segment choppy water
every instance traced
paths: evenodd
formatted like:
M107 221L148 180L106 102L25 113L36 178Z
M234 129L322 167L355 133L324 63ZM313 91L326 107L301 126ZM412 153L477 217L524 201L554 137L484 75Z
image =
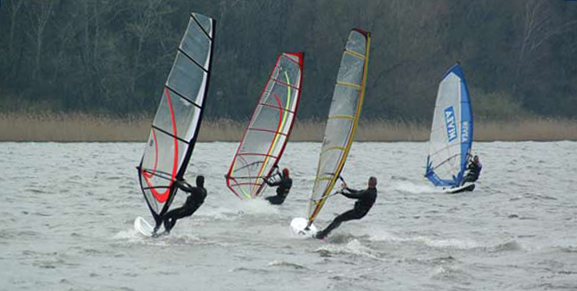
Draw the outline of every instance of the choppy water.
M355 143L343 174L351 186L363 187L370 174L379 177L379 197L373 209L363 220L345 223L326 241L293 238L288 230L292 217L304 216L307 198L312 187L320 143L290 143L282 161L292 169L294 188L284 205L275 208L262 200L241 201L228 191L223 178L237 144L229 143L204 143L198 145L187 178L192 181L197 173L206 174L209 194L205 203L193 217L180 220L170 236L157 239L144 238L134 231L132 224L136 216L150 217L137 183L135 166L139 161L144 145L139 143L0 143L0 183L1 187L0 228L0 290L386 290L577 290L577 200L576 196L577 146L575 142L475 143L484 167L476 192L453 195L440 194L423 179L426 143ZM350 209L354 201L335 195L320 214L317 225L324 228L337 213Z

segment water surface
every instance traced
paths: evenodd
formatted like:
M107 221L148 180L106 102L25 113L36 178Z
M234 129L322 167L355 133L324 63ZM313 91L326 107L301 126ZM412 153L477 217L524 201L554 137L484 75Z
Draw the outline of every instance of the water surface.
M307 198L312 189L320 143L290 143L281 164L290 168L294 181L292 191L283 206L270 206L263 200L241 201L226 188L224 177L236 147L234 143L198 143L187 177L191 182L200 173L205 174L209 197L193 217L179 221L170 236L155 239L145 238L134 231L132 224L136 215L151 219L137 184L136 170L144 145L140 143L0 143L2 202L0 212L0 290L386 290L577 290L577 236L575 232L577 205L574 176L577 171L577 142L511 143L475 143L474 151L480 155L484 167L476 191L457 195L442 194L423 178L427 143L355 143L343 173L350 187L364 187L370 174L379 178L377 203L363 220L345 223L326 241L292 238L288 227L292 218L305 215ZM330 199L315 224L323 228L339 213L351 208L354 201L338 195ZM265 195L274 195L274 189L267 189ZM183 203L179 196L174 205Z

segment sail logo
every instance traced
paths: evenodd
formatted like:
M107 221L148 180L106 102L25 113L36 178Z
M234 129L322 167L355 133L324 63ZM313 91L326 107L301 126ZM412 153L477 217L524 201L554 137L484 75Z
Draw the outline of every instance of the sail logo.
M457 138L457 130L455 116L453 108L453 106L448 106L444 111L445 120L447 132L448 142L451 142Z
M463 121L462 123L461 138L461 142L464 143L468 142L469 140L469 122L467 121Z

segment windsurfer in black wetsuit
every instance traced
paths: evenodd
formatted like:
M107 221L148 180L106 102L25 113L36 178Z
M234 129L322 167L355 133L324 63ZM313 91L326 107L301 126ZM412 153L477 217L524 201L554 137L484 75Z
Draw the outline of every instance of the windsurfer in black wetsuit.
M276 173L272 175L268 178L263 178L264 182L271 187L278 186L276 190L277 195L273 196L266 197L265 199L269 201L269 203L274 205L278 205L282 204L288 195L292 186L292 180L290 177L288 168L283 169L282 173L278 172L278 167L279 166L275 165Z
M196 177L196 186L198 187L193 187L184 180L175 180L174 183L178 188L189 194L185 202L181 207L171 210L165 214L163 218L163 222L166 234L169 234L171 230L175 225L178 219L190 216L202 205L207 195L207 191L204 187L204 176L200 175ZM158 236L157 231L160 226L158 224L154 231L154 237Z
M343 187L338 193L339 193L349 198L359 200L355 203L354 208L339 215L334 219L330 225L323 230L316 233L315 237L319 239L323 239L333 230L340 226L341 223L347 221L361 219L368 213L376 200L377 196L377 188L376 190L377 180L375 177L370 177L368 183L368 188L364 190L355 190L348 188L344 182Z
M479 178L481 170L482 170L482 165L477 155L475 155L472 160L467 167L468 172L462 181L461 185L463 185L467 182L475 182Z

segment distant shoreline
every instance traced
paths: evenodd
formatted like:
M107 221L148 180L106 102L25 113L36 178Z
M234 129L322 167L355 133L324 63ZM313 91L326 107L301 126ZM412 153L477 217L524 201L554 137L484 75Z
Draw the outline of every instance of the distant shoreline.
M32 114L0 113L0 141L35 142L144 142L148 138L152 117L140 117L114 118L103 116L80 114L54 114L36 115ZM480 121L475 123L474 136L475 141L559 141L564 140L577 141L577 120L561 119L526 118L521 120L511 121ZM428 141L430 129L428 125L409 122L380 120L375 121L361 121L356 136L356 141L394 142L409 141ZM232 142L240 140L244 132L246 121L236 121L227 119L207 120L203 121L198 140L202 142L210 142L215 141ZM296 120L290 141L317 142L322 141L325 124L314 120Z

